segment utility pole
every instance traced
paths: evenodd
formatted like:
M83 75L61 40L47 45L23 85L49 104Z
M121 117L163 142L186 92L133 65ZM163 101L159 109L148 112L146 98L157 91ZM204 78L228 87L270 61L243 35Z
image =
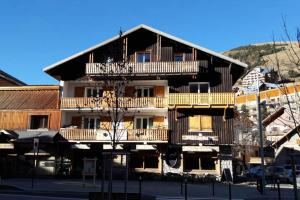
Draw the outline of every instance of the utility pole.
M264 159L264 140L262 127L261 110L260 96L259 87L259 78L257 73L257 106L258 116L258 120L257 122L260 139L260 148L261 166L262 173L261 180L261 190L262 194L265 194L264 188L265 186L265 176Z

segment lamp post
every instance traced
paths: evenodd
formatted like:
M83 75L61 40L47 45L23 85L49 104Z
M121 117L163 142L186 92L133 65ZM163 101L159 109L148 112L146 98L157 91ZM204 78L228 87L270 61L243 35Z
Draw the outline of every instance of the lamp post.
M38 156L39 146L39 138L34 138L33 141L33 148L34 158L33 162L32 177L31 186L33 189L34 185L34 180L36 172L37 156Z
M260 148L261 166L262 173L261 180L261 193L263 194L265 193L264 189L265 183L265 177L264 160L264 148L263 150L264 144L264 140L262 127L261 110L261 106L259 88L259 77L257 72L257 106L258 116L258 120L257 122L260 139Z

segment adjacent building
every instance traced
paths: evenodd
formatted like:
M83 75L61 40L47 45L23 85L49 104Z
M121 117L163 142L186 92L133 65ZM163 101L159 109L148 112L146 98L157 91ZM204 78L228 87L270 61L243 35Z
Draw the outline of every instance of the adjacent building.
M14 86L0 87L0 159L1 171L0 176L12 176L16 175L21 176L27 176L31 175L33 163L33 142L34 138L39 138L39 160L38 167L41 168L39 175L46 174L55 174L56 153L58 148L54 144L55 138L59 136L58 132L61 126L60 120L61 118L61 113L59 108L60 96L60 86L27 86Z

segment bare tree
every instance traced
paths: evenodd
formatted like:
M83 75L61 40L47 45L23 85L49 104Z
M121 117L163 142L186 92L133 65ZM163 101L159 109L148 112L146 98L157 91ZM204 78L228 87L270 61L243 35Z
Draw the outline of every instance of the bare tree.
M108 136L111 144L110 157L109 159L110 163L110 169L108 191L108 196L109 200L112 199L113 164L113 159L116 154L116 150L117 144L123 140L127 140L127 136L130 128L133 122L132 121L124 122L125 115L129 113L133 115L138 112L135 108L138 100L133 97L125 97L126 87L131 82L131 78L133 75L133 68L129 63L127 58L123 53L123 58L120 58L120 53L122 54L124 48L122 32L120 31L119 39L120 43L120 49L116 50L118 55L107 58L105 62L94 64L95 69L98 73L92 76L88 76L88 80L90 81L94 88L102 88L103 92L95 97L93 97L91 110L99 114L100 117L104 117L110 121L108 122L102 123L101 129L104 136ZM136 134L133 130L130 134Z

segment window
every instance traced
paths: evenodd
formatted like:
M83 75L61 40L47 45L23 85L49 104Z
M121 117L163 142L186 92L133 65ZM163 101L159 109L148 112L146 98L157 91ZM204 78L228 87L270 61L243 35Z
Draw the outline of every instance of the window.
M96 117L84 117L83 122L84 122L83 124L83 128L86 129L99 129L100 127L100 119Z
M135 129L151 129L153 126L153 118L147 117L138 117L136 118L135 119Z
M30 129L47 129L48 127L48 115L32 115L30 118Z
M159 154L155 153L146 153L148 154L141 152L137 152L139 153L132 153L131 156L130 162L129 164L131 168L152 169L158 169L159 167Z
M183 61L183 54L178 54L174 56L174 61L176 62Z
M87 87L89 88L85 88L85 96L88 97L102 97L103 95L103 89L101 88L93 88Z
M136 90L136 96L139 97L153 97L154 95L154 91L153 87L138 87Z
M199 83L191 83L189 84L190 88L190 92L193 93L209 93L210 91L209 83L207 82L203 82Z
M197 131L212 131L212 117L210 116L198 115L194 115L196 116L190 116L189 119L189 130L190 132Z
M142 53L137 53L137 62L150 62L150 53L144 52Z
M216 155L208 152L204 153L191 153L193 154L188 153L184 153L183 156L183 169L186 170L215 170L216 168L216 162L215 164L216 159Z

